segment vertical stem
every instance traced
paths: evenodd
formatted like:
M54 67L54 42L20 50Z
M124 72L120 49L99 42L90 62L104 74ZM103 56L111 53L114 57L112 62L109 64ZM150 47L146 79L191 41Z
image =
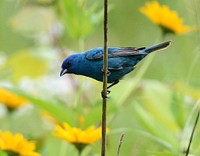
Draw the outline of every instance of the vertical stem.
M107 47L108 43L107 39L108 23L107 13L108 7L107 0L104 0L104 48L103 65L103 82L102 103L102 141L101 152L101 156L106 156L106 120L107 104L107 79L108 63L108 49Z
M124 136L124 131L121 135L119 144L117 154L117 156L119 156L120 150Z
M190 138L188 146L186 152L185 156L188 156L190 151L191 144L193 139L194 134L199 118L200 114L200 110L198 110L198 112L195 122L192 132Z

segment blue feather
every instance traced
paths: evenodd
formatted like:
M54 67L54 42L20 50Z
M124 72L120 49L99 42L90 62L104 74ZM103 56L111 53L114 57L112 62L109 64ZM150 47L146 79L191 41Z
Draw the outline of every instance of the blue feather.
M167 41L159 44L148 47L137 48L133 47L112 48L108 48L108 69L110 73L108 77L108 83L112 83L120 80L125 75L132 71L137 63L139 62L146 56L150 53L154 51L163 49L169 46L171 42ZM103 53L104 49L100 47L99 48L95 48L87 51L85 52L74 54L64 59L64 60L61 67L62 69L60 75L61 76L67 73L81 75L93 78L99 81L102 81L103 79L102 71L103 67Z

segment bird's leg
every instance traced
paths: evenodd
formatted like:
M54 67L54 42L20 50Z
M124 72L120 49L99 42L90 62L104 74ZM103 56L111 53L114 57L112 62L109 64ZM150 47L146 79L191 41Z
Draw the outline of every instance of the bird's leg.
M109 94L107 90L107 92L106 96L103 91L102 89L101 94L102 98L108 98L107 94Z
M119 83L119 80L114 81L111 85L110 85L106 88L108 89L115 85ZM108 92L110 93L109 89Z
M119 83L119 80L114 81L111 85L110 84L107 88L107 94L110 94L111 91L109 90L108 89L115 85ZM105 96L102 90L101 95L102 97L107 98L108 98L106 94Z
M101 91L101 95L103 98L109 98L107 97L107 94L109 94L110 92L109 90L107 90L107 94L105 95L103 91ZM107 71L106 74L107 74L107 76L110 76L111 72L108 70ZM107 87L107 89L113 86L112 84L110 85L110 86ZM104 70L102 69L102 73L104 73ZM112 86L111 85L112 85Z

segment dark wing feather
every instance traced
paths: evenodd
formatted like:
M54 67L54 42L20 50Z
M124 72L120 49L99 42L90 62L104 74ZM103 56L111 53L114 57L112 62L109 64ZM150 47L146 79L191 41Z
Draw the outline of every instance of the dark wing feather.
M124 48L108 48L108 58L122 57L135 56L141 55L145 55L147 53L142 53L137 50L141 50L145 48L145 47L137 49L138 48L132 47L126 47ZM90 50L86 52L86 59L91 60L102 60L103 58L103 48L97 48Z

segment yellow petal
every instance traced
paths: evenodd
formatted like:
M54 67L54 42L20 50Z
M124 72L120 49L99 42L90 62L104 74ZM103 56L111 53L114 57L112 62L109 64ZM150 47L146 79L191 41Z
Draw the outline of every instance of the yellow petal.
M5 132L0 131L0 149L3 150L14 152L21 156L40 156L40 154L36 152L34 152L35 148L35 143L33 142L28 141L24 138L22 134L15 134L15 135L10 132L9 131Z
M176 34L183 34L194 30L192 27L184 25L183 22L183 21L178 15L176 11L170 10L170 8L166 5L160 5L157 1L153 1L151 2L147 2L144 6L139 9L141 13L148 17L151 21L157 25L162 27L163 28L164 28L170 32L172 32Z
M91 126L86 129L87 130L82 130L78 128L74 127L71 127L69 124L65 123L64 122L63 127L62 127L58 125L55 128L55 130L53 134L57 137L65 140L72 143L77 144L91 144L101 139L101 127L97 128L96 130L94 126ZM108 128L107 131L108 133Z

